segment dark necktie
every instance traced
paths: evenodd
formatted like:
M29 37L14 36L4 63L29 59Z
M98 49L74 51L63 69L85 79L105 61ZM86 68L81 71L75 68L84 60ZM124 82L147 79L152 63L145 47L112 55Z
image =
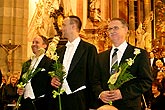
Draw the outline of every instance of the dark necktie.
M118 65L117 53L118 49L116 48L115 47L114 52L112 56L111 66L111 70L110 74L114 74L116 72L115 67L116 66Z

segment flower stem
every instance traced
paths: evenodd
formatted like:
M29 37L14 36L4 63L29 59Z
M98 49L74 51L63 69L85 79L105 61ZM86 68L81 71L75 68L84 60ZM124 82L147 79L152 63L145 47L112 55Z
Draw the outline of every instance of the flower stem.
M61 98L60 94L59 95L59 110L62 110L61 102ZM58 92L60 93L60 89L59 87Z
M22 97L22 95L20 95L16 103L15 109L13 110L18 110L19 109L19 105Z
M112 105L112 101L109 101L109 105Z

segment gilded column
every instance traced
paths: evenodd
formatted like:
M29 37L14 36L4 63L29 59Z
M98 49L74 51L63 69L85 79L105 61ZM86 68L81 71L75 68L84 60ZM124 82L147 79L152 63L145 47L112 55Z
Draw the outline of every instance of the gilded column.
M141 0L137 0L137 13L138 25L141 21L141 14L140 11L141 13L140 7L141 5L140 4Z
M76 15L79 16L82 21L83 21L83 0L77 0L77 7L75 7L77 11Z
M147 34L149 35L146 35L145 40L145 47L149 52L151 50L152 42L151 43L152 39L151 27L152 29L151 24L151 20L148 20L146 24L146 34ZM144 11L145 15L145 19L149 19L153 16L150 16L151 10L151 0L144 0L144 9L145 13Z
M88 9L88 0L83 0L83 11L82 15L83 13L82 18L82 29L84 29L87 23Z
M106 19L110 18L110 14L109 16L110 12L111 7L109 6L110 2L110 0L101 0L101 18L104 20L108 20Z
M135 21L134 8L134 0L129 0L129 26L130 34L128 39L130 44L135 45L135 32L134 34L135 26Z
M111 16L112 18L117 17L119 17L119 0L111 0L111 5L112 3L111 8L112 6L111 11L112 16L111 14Z

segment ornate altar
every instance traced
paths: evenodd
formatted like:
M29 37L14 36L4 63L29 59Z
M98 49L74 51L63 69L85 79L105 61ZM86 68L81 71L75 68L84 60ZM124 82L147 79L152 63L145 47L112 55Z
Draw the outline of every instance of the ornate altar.
M165 51L165 1L163 0L155 0L154 6L155 12L155 17L154 21L155 25L155 36L156 36L154 40L152 42L153 48L152 50L157 58L161 58L161 52L164 51Z

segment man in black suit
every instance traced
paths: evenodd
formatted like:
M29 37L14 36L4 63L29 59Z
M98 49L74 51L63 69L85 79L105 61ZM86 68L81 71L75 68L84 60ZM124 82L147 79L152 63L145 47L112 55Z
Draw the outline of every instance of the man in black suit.
M150 63L152 72L153 72L153 77L155 78L157 76L155 76L157 72L157 70L156 61L159 59L155 58L153 51L152 53L152 50L149 54Z
M122 84L118 89L113 90L109 90L107 82L112 74L110 73L112 64L111 65L112 55L116 47L118 49L117 54L118 65L120 65L125 62L126 62L126 59L133 58L134 58L134 49L137 48L127 43L126 40L128 29L127 23L123 19L119 18L113 18L110 22L108 26L108 29L109 35L112 41L112 48L106 51L99 54L99 59L98 66L99 64L98 71L98 75L95 76L95 80L94 83L96 83L95 86L94 90L97 97L104 103L101 104L106 104L110 102L111 101L113 101L113 106L120 110L141 110L141 95L145 92L151 88L152 78L151 68L149 63L149 59L146 51L142 49L140 49L141 54L138 54L133 64L130 68L126 68L135 78Z
M63 37L68 39L67 45L63 47L56 51L59 56L59 60L64 66L66 73L66 79L64 79L64 81L62 85L62 89L64 89L65 93L61 95L61 98L62 110L89 110L89 100L90 95L89 95L91 80L92 76L93 76L96 59L97 53L95 46L84 41L79 37L79 33L81 29L82 24L79 17L75 16L70 16L66 18L65 18L62 25L62 29ZM61 84L56 76L52 79L51 84L54 88L58 88ZM51 101L53 106L50 108L53 109L59 110L58 105L58 98L55 98L56 101Z
M0 85L2 82L2 73L0 69Z
M29 80L25 87L26 88L19 88L18 87L17 92L19 95L23 95L21 102L21 110L47 110L48 104L47 106L48 97L47 97L51 86L50 83L51 78L50 77L48 74L48 72L51 66L52 62L52 60L45 55L45 51L47 50L48 46L48 41L46 37L40 35L38 36L37 36L33 39L32 46L31 45L32 50L35 55L29 60L23 64L21 76L19 82L22 82L22 77L29 69L36 70L39 68L41 68L41 70L34 75L31 80Z
M2 92L1 88L2 78L2 74L0 69L0 109L2 106L2 95L1 90Z
M155 58L154 52L153 54L152 50L149 54L150 58L149 56L150 62L150 66L151 64L152 69L156 68L156 61L159 59Z
M164 49L161 53L162 57L160 59L163 63L164 67L165 65L165 51Z

